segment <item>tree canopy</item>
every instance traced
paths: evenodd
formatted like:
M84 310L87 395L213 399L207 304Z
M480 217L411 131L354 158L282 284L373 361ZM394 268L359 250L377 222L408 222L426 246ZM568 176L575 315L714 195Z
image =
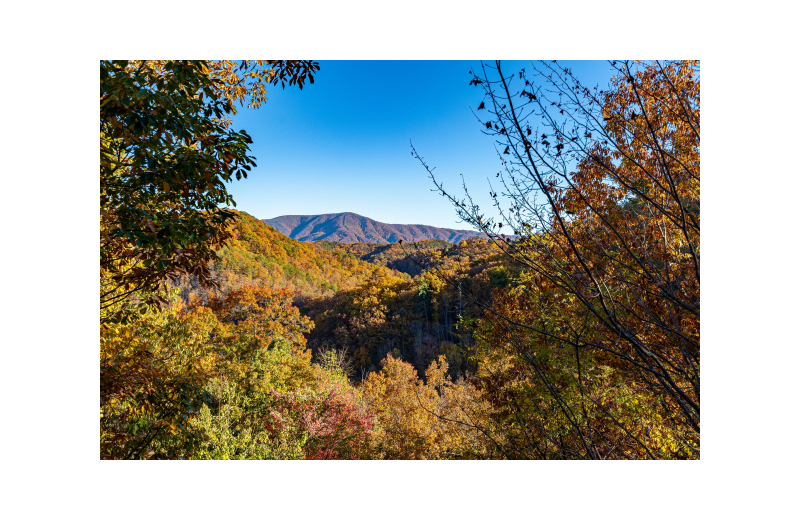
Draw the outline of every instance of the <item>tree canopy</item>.
M699 63L692 61L619 62L611 62L616 72L607 90L583 85L569 69L548 61L513 73L505 72L500 61L473 74L470 84L483 89L484 131L498 140L504 150L499 183L506 199L493 192L499 217L489 219L468 199L450 197L460 217L486 233L522 271L515 284L488 306L483 333L488 355L505 364L503 384L529 388L515 398L531 407L518 424L539 434L519 433L531 455L587 458L692 457L699 455L700 409L700 98ZM509 229L515 240L502 236Z

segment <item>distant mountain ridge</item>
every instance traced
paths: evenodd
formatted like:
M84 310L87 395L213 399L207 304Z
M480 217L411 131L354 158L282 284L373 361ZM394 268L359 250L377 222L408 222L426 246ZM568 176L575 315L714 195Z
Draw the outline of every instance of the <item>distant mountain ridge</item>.
M454 244L480 234L471 230L461 230L422 225L386 224L349 212L317 215L288 215L261 220L279 232L294 239L307 242L330 241L345 243L354 243L358 242L388 244L400 241L411 242L434 239L444 240Z

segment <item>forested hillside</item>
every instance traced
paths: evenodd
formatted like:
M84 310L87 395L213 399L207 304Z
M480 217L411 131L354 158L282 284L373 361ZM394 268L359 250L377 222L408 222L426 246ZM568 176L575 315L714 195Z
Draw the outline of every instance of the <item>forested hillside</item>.
M387 244L402 241L410 242L437 239L454 243L478 235L476 231L441 228L425 225L386 224L347 211L346 213L315 215L289 215L263 220L268 224L287 236L304 241L332 241L344 243L362 242Z
M290 293L308 296L330 295L342 289L351 289L371 278L388 274L392 269L362 261L344 250L317 248L312 244L291 239L263 222L243 212L233 211L239 218L228 228L232 238L218 252L218 259L212 264L211 277L220 283L220 288L223 293L244 283L267 286L273 288L287 289ZM198 279L183 275L180 279L181 296L188 300L191 294L207 298L208 292L199 284Z

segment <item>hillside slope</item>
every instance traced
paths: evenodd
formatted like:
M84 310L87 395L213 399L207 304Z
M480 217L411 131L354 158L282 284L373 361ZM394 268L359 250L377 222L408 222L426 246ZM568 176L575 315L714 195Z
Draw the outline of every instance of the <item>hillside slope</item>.
M307 242L324 241L332 241L344 243L372 243L389 244L402 240L408 242L436 239L454 243L476 236L477 232L469 230L460 230L421 225L386 224L349 212L343 213L316 215L288 215L262 221L274 227L277 231L297 240Z
M286 288L302 296L319 296L330 295L342 289L351 289L372 278L389 274L403 275L386 267L363 261L348 252L337 250L318 250L314 245L289 238L268 225L244 212L239 212L240 218L233 228L234 238L229 245L218 251L219 260L214 264L212 275L220 284L223 293L244 283L266 285L272 288ZM203 298L209 292L198 286L196 281L184 276L178 285L184 298L188 300L192 293Z

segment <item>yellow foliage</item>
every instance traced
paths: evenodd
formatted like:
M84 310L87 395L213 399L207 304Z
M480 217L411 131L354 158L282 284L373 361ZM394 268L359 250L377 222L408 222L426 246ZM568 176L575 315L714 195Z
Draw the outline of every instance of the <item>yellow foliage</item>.
M377 418L376 428L373 435L375 458L398 459L444 459L477 458L485 452L480 435L471 425L477 396L468 384L454 383L446 375L448 366L443 355L432 363L426 372L427 382L420 381L411 365L389 355L383 362L381 372L371 373L363 386L364 398Z

